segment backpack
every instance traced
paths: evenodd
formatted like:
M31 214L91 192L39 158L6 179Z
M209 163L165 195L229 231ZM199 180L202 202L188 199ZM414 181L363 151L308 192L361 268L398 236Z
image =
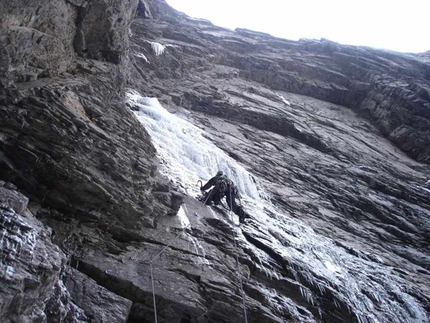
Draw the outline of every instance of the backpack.
M227 192L232 192L230 193L234 196L232 197L238 197L239 195L238 189L230 179L224 176L220 178L216 182L215 186L217 189L219 193L221 198L225 196Z

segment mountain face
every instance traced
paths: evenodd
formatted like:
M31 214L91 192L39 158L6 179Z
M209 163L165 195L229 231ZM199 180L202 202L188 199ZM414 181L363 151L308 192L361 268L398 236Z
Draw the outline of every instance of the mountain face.
M338 44L327 40L290 41L243 29L231 31L175 11L162 0L60 0L30 1L20 0L0 3L0 281L0 322L30 322L200 322L429 322L430 307L430 65L427 54L406 54ZM197 199L200 183L208 180L221 169L237 184L243 206L249 216L243 223L223 205L207 206Z

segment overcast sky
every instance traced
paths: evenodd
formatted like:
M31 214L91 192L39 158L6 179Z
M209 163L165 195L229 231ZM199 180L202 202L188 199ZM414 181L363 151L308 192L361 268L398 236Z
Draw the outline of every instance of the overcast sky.
M362 0L358 1L344 0L262 0L258 1L246 0L165 0L174 8L192 17L208 19L216 25L232 29L243 28L266 32L274 36L295 40L302 38L320 39L325 38L344 44L361 45L389 49L397 51L418 53L430 50L430 0Z

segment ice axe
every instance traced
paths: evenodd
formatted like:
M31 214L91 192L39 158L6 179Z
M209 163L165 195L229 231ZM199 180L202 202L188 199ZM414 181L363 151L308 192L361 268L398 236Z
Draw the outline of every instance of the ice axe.
M203 199L205 200L203 202L205 205L211 195L212 194L212 190L208 195L206 192L202 191L202 186L203 188L202 181L200 180L198 180L197 183L198 186L200 182L200 191L201 189ZM204 195L203 193L204 192Z

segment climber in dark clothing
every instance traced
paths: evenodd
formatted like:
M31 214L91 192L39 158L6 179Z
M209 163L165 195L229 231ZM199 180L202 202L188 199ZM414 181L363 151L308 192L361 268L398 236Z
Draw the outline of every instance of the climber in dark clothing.
M218 171L218 173L205 184L205 185L201 187L201 191L205 191L209 189L214 186L212 190L205 194L205 204L210 205L212 202L216 205L220 205L221 199L225 196L228 205L231 211L238 215L242 224L245 218L245 214L242 206L237 204L236 199L240 197L237 188L234 184L228 177L224 175L222 171Z

